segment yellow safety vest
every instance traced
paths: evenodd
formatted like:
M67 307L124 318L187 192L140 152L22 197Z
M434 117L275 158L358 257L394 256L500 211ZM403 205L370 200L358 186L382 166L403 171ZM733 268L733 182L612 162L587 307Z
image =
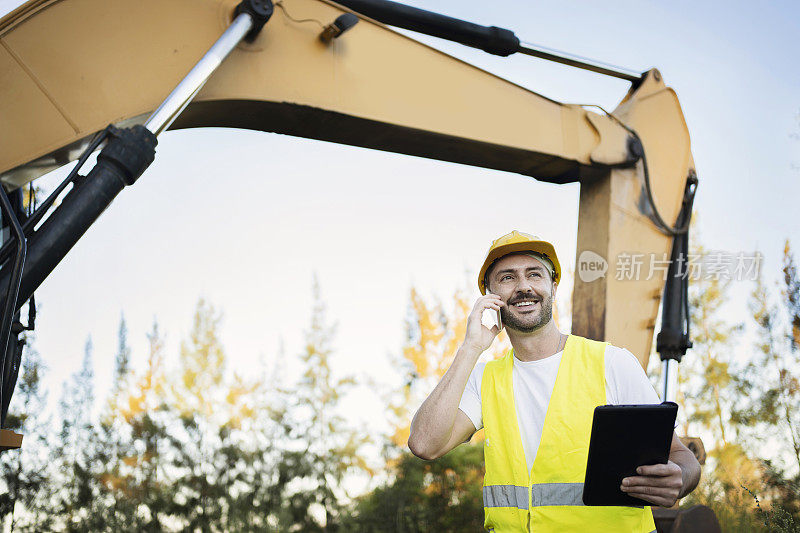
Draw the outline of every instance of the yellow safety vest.
M648 533L656 531L650 507L583 506L582 497L594 407L606 404L604 352L607 344L570 334L566 343L547 410L541 440L531 472L528 471L517 418L512 381L513 350L501 358L486 364L481 385L481 400L485 434L484 448L486 469L483 491L486 529L498 533L521 532L625 532Z

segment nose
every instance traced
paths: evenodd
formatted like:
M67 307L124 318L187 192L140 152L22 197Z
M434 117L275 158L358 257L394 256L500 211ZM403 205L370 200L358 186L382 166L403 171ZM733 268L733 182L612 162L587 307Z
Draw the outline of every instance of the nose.
M518 281L516 288L516 292L526 294L533 293L533 285L527 276L521 276Z

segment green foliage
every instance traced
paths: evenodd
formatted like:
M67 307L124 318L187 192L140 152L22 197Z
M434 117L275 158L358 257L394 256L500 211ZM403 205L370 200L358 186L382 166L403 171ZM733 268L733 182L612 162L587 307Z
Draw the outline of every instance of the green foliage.
M433 531L480 531L483 526L482 484L483 478L483 449L481 444L471 444L458 447L446 455L434 461L423 461L407 452L401 456L391 480L358 500L351 515L344 523L344 530L365 533L391 532L400 533L423 533Z
M742 484L741 488L749 494L754 500L760 518L763 522L764 530L773 533L795 533L800 532L800 525L788 511L779 505L774 505L768 509L763 509L758 496ZM754 527L746 531L755 531Z
M680 383L681 395L679 400L685 412L689 427L686 431L701 429L710 432L714 439L713 445L724 445L734 436L730 434L728 420L737 400L733 379L735 368L734 356L737 352L732 348L743 328L742 324L728 324L721 314L727 303L732 281L720 277L703 275L697 279L691 278L689 297L692 342L693 346L688 352L681 364ZM703 257L710 251L698 243L695 235L690 253L696 257ZM689 266L691 274L692 262Z
M37 351L28 344L23 356L22 372L9 408L9 412L6 419L6 428L24 435L24 445L21 449L8 451L0 455L0 473L5 488L0 497L0 514L4 527L11 531L16 530L34 530L33 523L46 528L51 523L48 514L48 488L49 472L47 468L46 445L45 435L49 420L41 415L46 404L47 394L40 388L45 369ZM20 507L25 513L18 513Z
M313 304L310 324L305 333L305 346L300 355L302 366L302 376L290 403L293 413L294 428L290 432L292 440L301 444L301 454L294 457L293 465L305 473L300 477L306 488L291 495L290 499L294 524L300 531L334 531L338 529L335 525L342 510L342 504L347 498L343 485L345 475L358 469L366 469L367 465L358 452L368 440L367 436L348 427L345 419L339 412L339 403L342 396L355 383L352 377L334 377L331 364L332 344L335 333L335 325L328 323L325 306L322 300L319 284L315 276L312 287ZM321 520L313 515L315 505L325 517Z
M29 349L7 423L27 434L23 451L0 455L0 467L7 492L0 497L0 514L8 529L40 531L282 531L336 531L349 498L344 489L345 476L367 467L360 451L368 436L350 426L338 405L354 379L335 376L332 367L334 327L328 323L317 280L313 285L314 304L301 357L302 375L294 386L276 371L271 379L251 373L247 378L227 370L227 358L220 337L221 314L205 300L198 301L191 330L182 345L174 368L165 363L164 342L156 323L148 335L149 351L143 368L135 372L126 323L121 317L110 397L95 412L91 340L87 342L82 366L63 386L57 433L49 433L38 413L43 409L44 396L39 390L41 363Z
M122 389L125 385L125 381L128 377L130 370L130 361L131 351L127 341L127 327L123 314L120 318L120 323L118 333L118 349L115 360L115 365L112 389L112 394Z
M685 508L698 504L709 506L715 513L724 532L749 532L766 531L762 527L751 497L741 486L747 486L760 493L764 489L759 462L750 458L742 447L737 444L729 443L715 448L710 452L701 483L696 490L681 502L681 506Z
M793 468L797 473L800 462L798 455L800 398L795 393L799 365L791 345L792 335L782 333L785 316L793 323L794 302L800 300L796 272L787 242L784 258L784 307L775 304L771 293L760 275L750 296L749 306L756 335L754 350L748 352L736 343L741 326L728 324L719 313L728 301L729 283L712 279L701 279L691 287L690 298L694 347L682 364L683 402L692 430L703 434L709 454L701 482L695 492L681 502L683 507L703 503L714 510L724 531L793 531L790 520L800 521L800 474L790 475L783 467L764 455L764 450L778 448L778 457L792 456L799 459ZM702 246L695 246L694 252L701 255L705 252Z
M197 303L191 329L170 364L157 323L148 334L149 350L145 358L131 352L124 317L120 320L111 395L95 409L90 341L81 368L65 383L54 433L40 416L45 396L39 389L43 366L33 350L28 349L7 424L26 434L24 450L0 454L0 471L5 487L0 506L5 529L19 531L190 531L371 532L476 531L482 529L482 445L462 445L436 461L421 461L407 452L408 411L447 368L469 307L462 293L456 294L452 313L427 304L412 291L400 388L387 396L387 421L394 425L385 439L385 468L376 476L362 453L369 435L350 423L340 403L355 379L335 373L335 326L328 318L317 279L312 286L313 304L299 357L301 374L295 384L282 373L284 351L280 349L272 375L250 371L245 377L230 369L220 335L222 314L203 299ZM716 512L724 531L797 531L800 515L800 285L796 263L787 242L779 299L758 279L749 303L758 342L748 353L739 341L742 327L722 319L731 287L722 280L706 279L693 284L691 295L693 348L682 363L682 401L691 431L702 435L709 453L701 484L681 505L706 504ZM348 476L360 473L374 476L372 491L354 498L346 491ZM777 445L790 462L760 455Z
M98 474L92 461L92 451L97 431L92 421L92 408L94 400L92 353L92 344L90 338L86 344L83 361L80 370L74 374L65 385L59 405L61 423L57 447L51 447L51 460L56 472L52 481L53 492L52 511L55 516L56 529L67 531L77 531L93 529L103 525L96 522L97 512Z

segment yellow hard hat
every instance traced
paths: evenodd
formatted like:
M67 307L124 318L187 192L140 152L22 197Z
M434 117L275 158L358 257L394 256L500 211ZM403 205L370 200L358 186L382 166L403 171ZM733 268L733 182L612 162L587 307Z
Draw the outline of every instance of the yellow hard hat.
M532 252L543 255L553 263L553 282L559 282L561 274L561 268L553 245L549 242L542 240L537 236L514 230L510 233L502 236L492 242L478 277L478 284L481 294L486 294L485 279L486 273L495 261L508 254L518 252Z

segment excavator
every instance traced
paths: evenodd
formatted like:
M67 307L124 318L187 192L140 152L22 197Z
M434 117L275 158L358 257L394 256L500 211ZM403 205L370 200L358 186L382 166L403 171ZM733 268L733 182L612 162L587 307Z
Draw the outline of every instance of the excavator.
M0 163L2 235L0 255L0 428L4 423L20 366L24 331L35 326L35 291L118 194L135 183L155 158L158 135L169 129L212 127L247 128L506 171L554 184L581 183L575 272L592 271L593 275L575 277L572 304L572 333L629 348L646 370L654 337L662 364L663 400L674 400L677 365L690 347L687 264L689 223L698 182L687 127L677 96L655 68L641 74L523 43L511 30L469 22L386 0L133 0L30 0L0 19ZM409 37L409 31L434 36L500 56L527 55L627 81L631 85L614 109L559 103ZM608 275L608 263L631 250L670 258L668 277L630 280ZM679 510L660 510L655 519L660 531L716 531L714 514L706 507L690 516ZM25 202L25 192L38 177L77 160L71 172L42 202ZM23 436L2 428L0 449L19 448ZM698 438L685 441L702 461L704 453ZM27 302L27 324L22 323L21 311Z

